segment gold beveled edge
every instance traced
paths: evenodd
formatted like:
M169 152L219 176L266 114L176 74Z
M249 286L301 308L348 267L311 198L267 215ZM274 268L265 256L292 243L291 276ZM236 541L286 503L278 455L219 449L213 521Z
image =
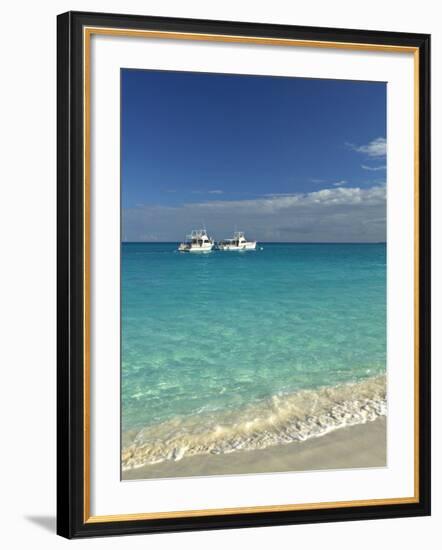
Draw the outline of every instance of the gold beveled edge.
M119 29L103 27L85 27L86 34L91 34L121 36L143 37L156 38L218 42L249 43L253 44L308 47L321 48L329 48L353 50L381 51L385 52L414 53L417 48L410 46L386 45L345 42L338 42L314 40L289 39L265 37L260 37L232 35L221 35L217 34L144 30L128 29Z
M264 512L276 512L308 510L338 508L361 506L370 506L400 504L409 504L419 502L415 497L405 497L401 498L362 500L331 502L296 504L263 506L243 507L181 511L116 515L92 516L85 521L89 524L94 523L126 521L158 519L189 517L201 517L217 515L246 514Z
M84 523L94 523L172 518L197 517L264 512L296 511L361 506L375 506L399 504L409 504L419 502L419 48L402 46L287 39L194 33L107 28L103 27L84 27L83 53L84 57L84 222L84 413L84 490L83 509ZM414 309L414 480L414 495L410 497L280 505L193 510L165 512L92 516L90 512L90 325L90 39L93 34L223 42L246 43L269 45L327 48L404 53L413 53L414 59Z
M414 495L419 499L420 490L419 483L419 472L420 456L419 452L420 406L419 396L420 380L420 343L419 326L420 322L419 293L419 261L420 257L419 228L419 171L420 167L419 152L420 148L419 123L419 49L414 52L414 162L414 462L415 466L414 487Z

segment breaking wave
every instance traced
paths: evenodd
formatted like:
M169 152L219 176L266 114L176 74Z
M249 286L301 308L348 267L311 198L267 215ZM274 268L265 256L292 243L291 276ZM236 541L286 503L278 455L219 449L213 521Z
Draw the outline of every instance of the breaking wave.
M129 445L122 449L122 469L127 470L170 460L176 461L186 456L229 453L237 451L261 449L271 446L306 440L315 437L319 437L339 428L373 421L387 412L386 390L386 377L383 375L352 383L331 387L324 387L314 390L304 390L289 394L279 394L265 400L251 404L241 409L209 412L203 412L191 416L174 418L159 424L141 429Z

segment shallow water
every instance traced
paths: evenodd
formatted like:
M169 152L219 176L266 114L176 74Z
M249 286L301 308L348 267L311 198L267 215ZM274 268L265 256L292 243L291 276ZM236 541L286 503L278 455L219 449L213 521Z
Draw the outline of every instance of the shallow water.
M201 255L176 252L177 243L123 243L122 248L122 417L123 447L134 445L144 449L138 462L163 460L197 452L231 452L233 440L243 448L280 443L284 421L292 426L308 418L312 428L290 432L295 440L303 430L307 437L319 434L316 425L324 424L324 430L349 423L364 422L385 413L386 313L386 244L260 244L255 252L215 252ZM362 399L345 391L319 407L312 407L323 390L365 380ZM256 437L236 437L246 424L257 419ZM342 406L343 421L331 421L333 404ZM278 427L269 427L270 416ZM358 415L365 405L368 412ZM213 438L216 429L222 436ZM281 414L290 408L290 414Z

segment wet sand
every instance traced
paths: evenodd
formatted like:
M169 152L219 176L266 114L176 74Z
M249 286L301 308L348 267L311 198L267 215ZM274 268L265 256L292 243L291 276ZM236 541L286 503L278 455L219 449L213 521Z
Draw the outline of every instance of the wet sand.
M349 427L338 429L323 436L304 441L275 446L260 450L240 451L227 454L214 454L185 457L179 461L167 461L122 472L122 480L203 476L229 474L239 474L352 468L386 467L386 419L383 417L375 421Z

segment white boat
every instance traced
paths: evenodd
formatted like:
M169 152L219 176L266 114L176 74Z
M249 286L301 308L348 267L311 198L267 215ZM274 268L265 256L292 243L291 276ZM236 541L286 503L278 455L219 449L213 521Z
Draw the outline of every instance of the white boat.
M178 250L181 252L211 252L215 244L213 239L209 237L205 229L201 229L199 230L192 230L191 234L187 236L187 240L179 245Z
M243 232L238 231L234 233L233 238L220 241L218 245L219 250L233 250L237 251L246 250L256 250L257 241L247 241Z

